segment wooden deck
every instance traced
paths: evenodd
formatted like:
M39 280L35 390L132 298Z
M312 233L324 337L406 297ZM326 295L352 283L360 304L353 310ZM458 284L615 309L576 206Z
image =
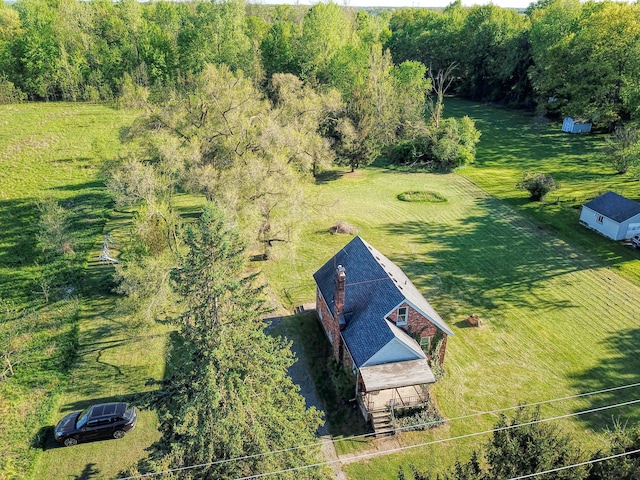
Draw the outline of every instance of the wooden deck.
M363 401L368 411L370 412L402 407L418 406L427 402L428 396L426 392L421 386L411 386L384 390L364 394Z

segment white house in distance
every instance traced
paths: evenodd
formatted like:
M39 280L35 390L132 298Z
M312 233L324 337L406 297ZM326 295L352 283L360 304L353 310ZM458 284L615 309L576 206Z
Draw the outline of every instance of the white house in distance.
M621 240L633 237L635 235L640 233L640 203L633 201L610 191L598 197L583 205L582 211L580 217L580 223L592 229L597 231L603 235L614 240Z

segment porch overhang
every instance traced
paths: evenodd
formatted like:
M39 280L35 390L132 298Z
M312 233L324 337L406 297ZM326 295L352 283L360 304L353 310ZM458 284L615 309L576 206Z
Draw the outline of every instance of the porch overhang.
M359 371L367 393L371 392L417 385L435 383L436 379L428 363L427 359L412 360L361 367Z

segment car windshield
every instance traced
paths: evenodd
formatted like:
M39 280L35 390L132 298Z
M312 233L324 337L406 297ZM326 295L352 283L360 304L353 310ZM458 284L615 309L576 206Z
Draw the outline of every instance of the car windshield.
M78 419L76 423L76 428L80 429L80 428L84 427L88 420L91 407L89 407L79 413Z

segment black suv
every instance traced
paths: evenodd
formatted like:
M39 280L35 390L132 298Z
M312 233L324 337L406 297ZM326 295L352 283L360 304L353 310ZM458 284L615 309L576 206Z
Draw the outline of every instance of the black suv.
M108 438L114 438L118 439L124 437L125 433L134 428L137 421L137 413L134 407L122 402L98 404L89 407L84 410L68 414L59 422L55 429L55 439L67 446L75 445L80 441Z

